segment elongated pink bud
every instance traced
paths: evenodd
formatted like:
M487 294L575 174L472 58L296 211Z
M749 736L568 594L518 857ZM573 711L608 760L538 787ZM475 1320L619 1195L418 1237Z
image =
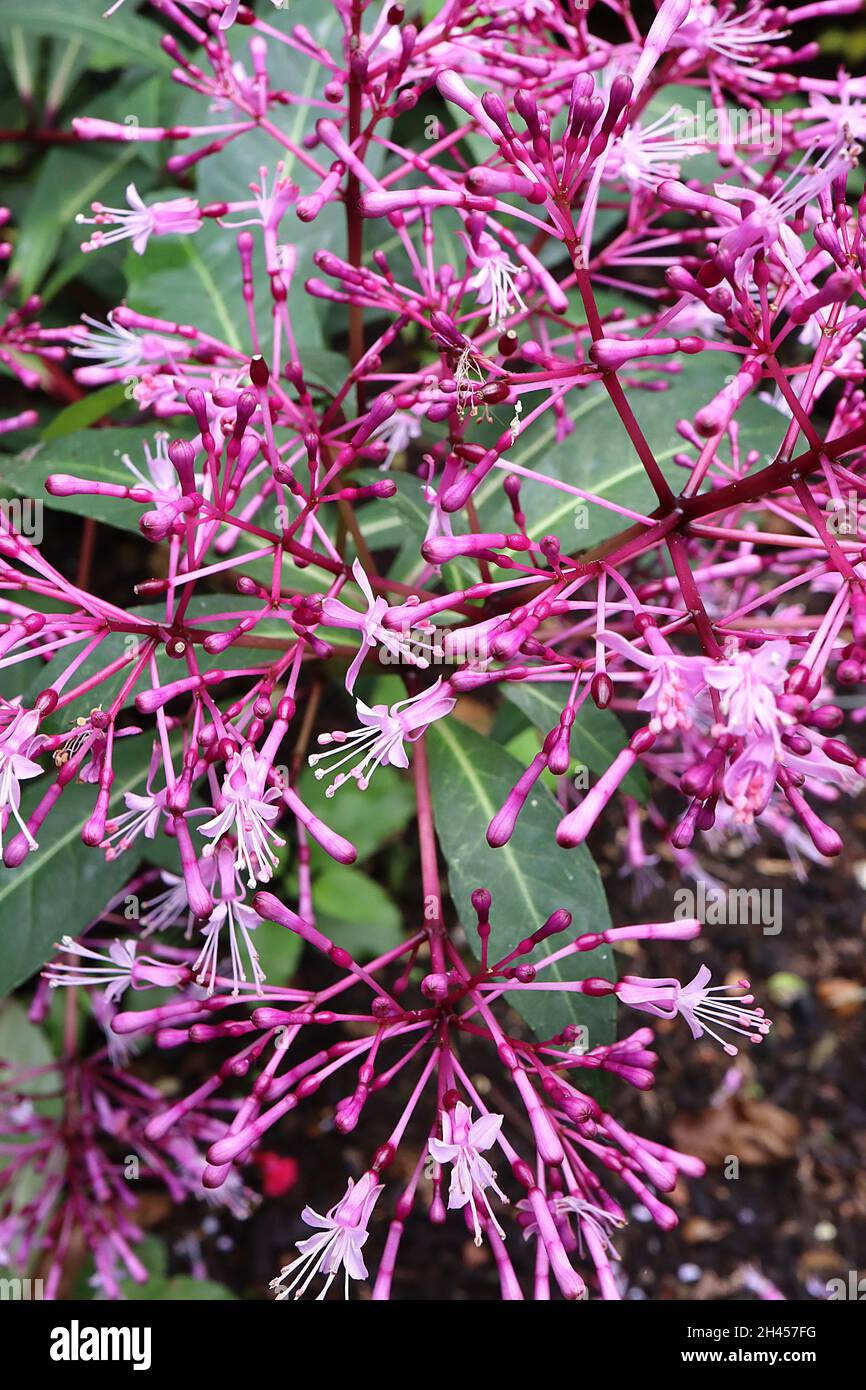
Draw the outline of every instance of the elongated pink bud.
M823 287L814 294L806 298L791 310L791 320L796 323L805 323L817 310L830 304L846 301L854 293L858 282L852 272L837 272L829 276Z
M128 143L132 141L139 142L149 142L162 141L171 134L171 138L182 138L189 133L187 128L177 127L170 132L164 127L154 127L132 126L116 122L86 116L73 118L72 127L79 139L87 141L95 140Z
M685 918L680 920L661 923L639 924L608 929L601 934L604 941L614 944L618 941L629 940L690 940L700 935L702 923L696 918Z
M642 52L632 75L633 97L637 97L645 84L657 61L666 52L675 33L685 22L691 10L691 0L663 0L647 35Z
M741 403L750 392L755 389L761 380L762 370L759 362L753 360L745 362L738 373L717 395L710 403L699 411L695 417L695 426L702 435L709 436L719 433L725 428Z
M359 200L359 208L363 216L370 218L382 217L413 207L455 206L489 212L495 211L495 199L466 192L425 188L404 190L400 192L374 192L364 194Z
M353 844L326 825L303 803L293 788L287 787L283 789L283 801L327 853L338 862L345 864L353 864L357 857L357 850Z
M668 356L673 353L680 352L691 355L701 352L704 347L703 341L696 337L687 337L680 339L670 337L653 339L602 339L592 344L589 350L590 359L603 370L615 370L630 360L653 356Z
M309 944L326 955L332 950L333 942L313 926L306 922L278 899L273 893L261 891L254 895L253 906L261 918L278 923L303 939Z
M475 120L495 142L500 143L503 138L503 130L488 114L481 101L468 87L462 78L453 70L444 70L436 77L436 86L443 97L463 110Z
M68 474L52 474L47 477L44 484L46 490L50 495L61 497L80 495L97 495L121 498L143 503L153 502L153 491L143 486L126 487L121 485L78 478Z
M676 180L664 180L658 184L657 193L661 201L672 207L685 211L704 213L722 217L724 221L729 223L734 220L732 205L719 198L691 188Z
M501 196L511 194L526 198L530 202L541 204L546 200L547 195L544 185L539 182L533 182L527 177L508 170L494 170L481 166L476 166L469 171L466 179L467 185L472 192L483 195Z
M185 678L152 690L141 692L135 697L135 705L140 713L151 714L177 696L196 690L217 685L227 677L223 670L212 670L202 674Z
M637 761L637 754L629 747L620 752L611 765L590 790L579 805L559 822L556 833L557 844L566 848L572 848L583 842L616 789Z
M523 552L533 549L533 543L525 536L518 533L511 534L501 533L479 533L457 536L432 538L422 544L422 553L425 559L435 564L445 563L459 556L480 555L489 549L506 549Z

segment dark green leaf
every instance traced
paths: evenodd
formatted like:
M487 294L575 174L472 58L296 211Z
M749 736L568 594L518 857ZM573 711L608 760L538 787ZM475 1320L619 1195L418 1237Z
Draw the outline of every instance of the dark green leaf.
M98 70L109 70L132 64L141 64L167 72L172 62L160 47L161 30L154 24L137 15L129 2L109 20L104 18L105 0L38 0L3 0L3 20L6 25L15 25L26 33L78 40L88 47L91 66Z
M26 1008L16 1000L5 1000L0 1003L0 1059L11 1061L19 1068L39 1068L51 1066L54 1060L53 1053L43 1030L29 1021ZM27 1094L34 1095L53 1090L56 1085L56 1076L50 1075L31 1078L27 1085Z
M599 709L587 698L578 712L572 729L571 748L573 763L584 765L597 775L604 773L627 742L626 731L613 711ZM522 710L542 735L558 725L563 702L548 682L503 682L502 689L506 697ZM644 769L638 763L623 781L622 790L645 803L650 793Z
M531 469L646 516L657 504L643 467L602 385L597 384L571 392L565 403L576 428L560 443L556 442L556 421L551 410L505 455L505 461ZM740 361L729 354L714 351L683 359L683 368L666 391L627 390L629 402L660 466L676 492L682 489L688 473L672 462L675 455L688 450L675 425L680 418L690 419L724 387L726 377L737 370ZM632 523L630 519L590 501L583 510L580 498L529 478L523 482L521 497L530 536L535 539L555 533L569 553L593 546ZM772 456L781 441L785 423L776 410L753 396L746 400L738 413L741 448ZM511 510L502 492L500 470L494 470L474 495L482 530L510 530Z
M499 809L524 768L499 746L452 719L434 724L428 733L432 792L436 830L447 865L451 894L471 943L475 944L470 894L475 888L487 886L493 897L491 950L498 959L541 925L554 909L566 908L575 918L569 931L542 944L529 960L539 960L584 932L605 930L611 923L599 872L584 845L569 851L556 846L555 829L562 814L550 792L538 786L529 798L510 842L501 849L490 849L484 836L489 821ZM587 1027L589 1047L610 1043L615 1038L615 1005L610 998L590 999L574 993L530 991L508 996L511 1004L541 1037L549 1037L571 1022ZM596 975L614 979L612 953L607 946L592 952L576 955L542 973L539 979L574 980Z
M314 880L314 897L318 924L322 930L357 959L365 961L393 948L401 939L401 912L382 887L372 878L352 867L332 864Z
M145 442L154 449L154 425L94 430L83 429L59 438L47 439L15 457L3 457L0 461L0 487L10 489L19 496L41 498L47 508L91 518L139 535L138 520L147 506L122 499L92 495L52 497L44 491L45 480L51 473L62 473L103 482L132 486L139 481L124 464L123 457L126 453L138 469L147 475L144 451Z
M138 860L134 850L108 863L100 850L82 845L81 828L93 809L96 788L75 783L67 787L39 834L40 848L32 852L18 869L0 868L0 920L3 924L4 947L0 960L0 995L4 995L28 978L53 954L53 945L61 934L76 935L92 921L135 870ZM117 746L114 759L115 775L110 804L112 812L123 808L123 793L143 788L151 755L151 740L143 737ZM22 800L22 813L24 817L47 788L48 779L42 777Z
M103 419L113 411L127 403L127 388L121 381L90 392L58 413L50 423L42 432L42 440L46 442L64 437L83 429Z
M302 952L303 944L302 939L292 932L274 923L266 922L256 929L254 943L259 956L260 963L270 987L287 986L295 971Z

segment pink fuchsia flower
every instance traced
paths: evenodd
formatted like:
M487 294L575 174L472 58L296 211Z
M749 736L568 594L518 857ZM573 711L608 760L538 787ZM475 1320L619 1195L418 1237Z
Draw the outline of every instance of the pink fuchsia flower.
M443 1110L441 1117L442 1139L430 1139L428 1145L431 1156L440 1164L452 1164L448 1203L448 1209L462 1209L468 1204L472 1212L475 1246L482 1245L482 1231L475 1199L480 1199L498 1234L504 1238L504 1233L496 1220L485 1191L489 1186L505 1204L509 1200L496 1184L496 1172L481 1154L495 1143L505 1116L487 1113L472 1122L472 1108L457 1100L453 1111Z
M266 166L259 167L258 182L250 182L249 188L253 195L252 203L241 203L238 210L251 215L241 217L238 221L219 220L222 227L240 228L258 226L264 228L269 267L276 264L277 252L275 234L289 206L297 201L298 187L286 174L284 161L277 161L269 186L269 172ZM279 268L291 275L296 263L296 249L292 244L280 247Z
M20 815L21 782L39 775L44 769L30 756L41 747L42 739L37 733L40 717L37 711L27 711L15 706L15 712L0 736L0 853L2 853L2 832L10 814L14 817L32 850L38 847Z
M82 244L82 251L90 252L129 238L135 252L140 255L145 251L150 237L172 234L194 234L202 226L202 216L197 200L189 197L182 197L147 205L138 193L134 183L130 183L126 190L128 209L108 207L97 201L91 204L93 217L77 214L76 221L79 225L91 225L97 228L88 241ZM107 226L111 228L107 233L101 229Z
M681 162L707 150L707 144L694 137L695 123L694 117L677 106L673 106L661 116L643 127L633 121L610 144L604 166L606 178L621 179L634 193L642 188L654 188L661 179L679 178Z
M190 907L187 886L183 875L176 875L167 871L161 871L160 880L164 886L162 891L142 904L141 924L144 935L150 935L180 924L185 917L186 937L190 938L195 915ZM200 863L200 871L202 882L207 889L211 888L217 876L217 856L205 856Z
M714 53L735 65L752 66L759 63L763 46L786 36L791 31L773 27L775 19L782 11L766 7L758 0L753 0L741 13L733 3L713 4L698 0L690 8L686 21L673 36L671 42L671 49L684 49L708 58Z
M615 987L616 996L630 1007L663 1018L684 1017L695 1040L708 1033L731 1057L737 1055L739 1049L714 1031L718 1028L744 1036L754 1043L760 1042L772 1026L761 1008L753 1009L743 1007L754 1002L754 998L749 992L734 999L719 998L737 987L747 991L751 988L748 980L740 980L737 985L709 986L711 971L703 964L686 987L673 978L648 978L625 975Z
M223 840L205 862L213 866L207 882L213 887L214 911L202 931L204 943L192 967L199 985L205 986L209 995L214 992L223 932L228 936L234 997L240 993L240 984L248 982L243 957L247 959L256 993L261 994L261 985L267 980L251 935L261 924L262 919L255 910L244 902L233 848L228 840Z
M743 205L739 224L723 234L719 241L719 252L731 256L736 263L737 275L741 275L760 251L775 251L785 265L799 267L806 258L806 248L789 224L804 207L832 184L833 180L851 167L853 157L847 144L824 151L811 169L806 168L809 151L769 197L749 187L721 184L715 186L716 198Z
M135 374L138 367L144 362L158 363L165 360L172 347L169 339L135 331L119 322L116 309L107 314L107 321L104 325L89 315L82 315L82 327L77 327L69 332L68 338L71 356L90 360L94 365L75 369L76 380L86 385L93 386L113 381L121 374Z
M556 1224L566 1226L571 1236L571 1221L575 1222L577 1228L572 1237L582 1256L585 1237L602 1252L608 1253L619 1261L620 1257L610 1240L610 1228L621 1230L627 1225L624 1214L618 1210L607 1210L577 1195L557 1194L549 1198L548 1205ZM524 1197L518 1204L525 1239L539 1235L539 1228L530 1205Z
M237 844L235 868L247 870L249 887L269 882L278 859L271 845L283 846L285 842L272 827L279 814L279 806L272 804L281 800L281 791L276 786L265 790L269 764L247 743L240 754L231 755L222 787L223 806L218 813L200 827L200 833L214 842L204 850L205 856L214 854L219 838L233 830Z
M747 737L757 730L772 737L774 746L778 748L780 724L786 722L786 716L777 707L777 696L784 690L791 643L784 640L765 643L758 651L734 651L724 661L707 664L704 672L706 683L720 693L720 701L726 732Z
M501 328L512 309L512 303L525 311L526 306L515 284L515 279L522 268L511 262L503 248L489 235L482 233L475 243L463 233L468 257L476 272L467 283L467 288L476 292L478 304L489 309L489 327L496 329Z
M216 902L213 913L203 930L204 944L193 966L197 983L206 987L209 996L214 993L222 931L228 935L233 982L232 995L236 997L240 991L240 985L248 980L242 957L242 950L248 961L256 993L261 994L261 986L266 980L251 934L263 921L253 908L237 900L226 899Z
M866 81L863 77L853 78L842 71L836 81L836 101L823 92L811 92L809 98L809 108L796 114L813 123L797 135L798 143L827 148L837 145L841 139L851 137L861 143L866 137Z
M651 714L649 726L654 733L671 732L678 728L687 730L693 727L695 698L706 685L706 658L680 655L674 651L656 627L648 627L645 634L650 651L643 649L614 632L600 631L597 638L608 648L650 673L650 681L638 704L638 708Z
M422 430L421 422L417 415L409 410L397 410L374 431L371 437L387 445L387 456L380 465L381 471L386 471L398 455L405 453L411 441L420 437Z
M121 454L121 461L138 483L152 491L155 500L159 503L168 503L176 501L181 495L181 488L177 471L167 452L169 436L165 431L155 433L153 449L145 440L142 445L145 456L144 471L135 464L129 454Z
M368 1171L356 1184L350 1179L345 1196L323 1216L308 1206L302 1211L302 1218L307 1225L317 1229L317 1234L296 1243L300 1256L285 1267L269 1287L278 1290L277 1300L285 1300L294 1291L294 1299L300 1298L318 1273L327 1277L324 1287L317 1296L317 1301L323 1300L342 1265L345 1274L344 1297L349 1297L349 1279L364 1280L369 1276L361 1251L368 1238L368 1225L374 1207L384 1187L376 1183L375 1175ZM284 1283L295 1270L295 1277L283 1287Z
M779 763L778 751L773 736L765 735L750 740L726 771L723 784L724 795L733 809L736 821L749 825L766 809L775 785Z
M167 790L152 792L149 787L144 794L128 792L123 795L127 811L105 823L106 834L101 844L108 860L116 858L119 854L128 850L138 836L143 833L146 839L152 840L156 837L161 817L166 812Z
M397 633L383 625L389 610L388 600L374 595L370 582L358 559L352 565L353 576L367 603L365 614L350 607L337 598L325 598L322 604L323 618L333 626L358 630L361 635L361 645L348 670L345 681L346 691L352 693L360 669L368 650L380 644L387 652L392 661L404 661L424 669L430 664L425 657L416 655L410 645L400 639Z
M609 1228L620 1230L627 1224L623 1213L607 1210L578 1196L570 1195L553 1199L557 1215L566 1219L576 1218L578 1246L583 1254L583 1238L585 1231L592 1232L604 1251L610 1252L617 1260L620 1256L611 1243Z
M167 871L161 871L160 879L164 887L159 893L142 904L141 924L145 935L149 935L179 924L184 916L189 914L189 906L185 882L182 875L176 875ZM206 874L209 869L212 878L215 873L215 863L213 859L204 859L202 863L202 878L206 881ZM188 931L192 923L187 923Z
M77 962L63 961L53 962L44 973L51 987L68 986L105 986L104 997L110 1003L117 1002L131 984L134 989L144 989L154 987L178 987L189 982L190 970L184 965L172 965L137 953L137 942L133 939L112 941L106 952L93 949L64 935L56 948L77 958Z
M338 731L318 736L319 745L336 745L333 751L326 754L313 754L307 759L318 780L330 774L357 757L348 771L339 773L325 792L330 797L351 778L355 779L360 789L364 791L378 766L408 767L409 762L404 743L416 741L431 723L447 715L457 702L440 678L434 685L414 696L390 706L381 703L369 708L361 699L356 701L357 714L362 727L348 732ZM327 758L327 766L317 766Z

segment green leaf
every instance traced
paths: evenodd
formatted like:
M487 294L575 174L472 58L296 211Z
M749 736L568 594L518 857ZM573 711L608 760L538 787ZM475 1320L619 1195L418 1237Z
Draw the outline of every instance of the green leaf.
M91 392L60 411L42 432L42 441L48 442L54 439L64 438L101 420L128 401L127 389L123 382L116 382Z
M571 748L573 762L584 765L597 775L604 773L627 742L626 731L617 716L610 710L599 709L587 698L578 712L572 729ZM502 682L504 696L522 710L543 736L558 725L563 702L549 683L521 682ZM649 798L649 788L645 772L638 763L623 781L621 789L645 804Z
M107 863L102 852L81 843L81 827L92 812L95 799L95 787L76 783L67 787L39 833L40 849L31 852L19 868L11 870L0 866L0 920L4 925L4 943L0 961L0 996L8 993L29 977L53 954L53 946L60 934L75 936L90 923L133 874L139 860L135 850ZM151 754L151 739L124 740L116 747L114 759L115 776L110 803L111 812L123 808L123 793L142 789L145 782ZM42 777L22 801L22 814L24 818L48 787L48 779Z
M125 1297L133 1301L232 1301L236 1299L236 1295L224 1285L214 1281L197 1279L191 1276L176 1276L172 1278L153 1279L144 1285L138 1285L131 1281L124 1281L123 1288Z
M142 256L130 252L124 263L130 306L137 311L173 322L190 323L236 351L251 355L253 349L246 306L242 294L241 268L235 233L208 221L197 234L178 237L153 238ZM330 205L315 224L297 223L297 228L291 227L291 240L298 252L298 262L288 299L299 356L309 379L333 386L344 378L345 368L335 375L335 356L325 352L316 303L303 289L303 282L312 272L312 251L323 245L343 249L335 227L339 222L339 209ZM273 304L262 248L257 239L253 252L254 307L258 324L263 329L271 319ZM233 197L241 196L249 178L238 179ZM203 201L212 200L200 190Z
M565 402L575 428L560 444L556 442L556 419L550 410L506 453L505 461L530 469L647 516L658 503L642 465L602 385L596 384L571 392ZM687 451L686 441L676 432L676 421L690 419L723 388L726 376L736 372L741 360L727 353L711 351L686 359L668 391L627 390L630 405L665 475L677 493L689 475L672 461L676 454ZM568 553L593 546L631 524L630 519L590 501L583 512L581 499L532 479L525 479L520 496L531 538L557 534ZM752 396L744 402L738 414L741 448L773 457L784 433L785 421L772 407ZM475 494L481 530L509 530L512 524L510 507L502 492L501 470L494 469Z
M59 1077L54 1067L54 1055L43 1029L29 1022L26 1008L16 1000L0 1001L0 1063L10 1063L16 1068L26 1069L51 1068L47 1073L21 1081L20 1088L33 1102L39 1113L56 1113L59 1107L56 1095ZM2 1171L15 1157L15 1148L26 1140L18 1138L10 1140L7 1153L0 1152L0 1180L7 1209L18 1210L37 1198L44 1188L46 1175L37 1161L24 1164L11 1179L2 1185Z
M498 959L543 923L553 910L565 907L575 918L570 931L541 944L529 959L540 960L583 932L607 930L611 922L599 873L585 845L568 851L556 845L555 831L562 814L550 792L538 785L529 797L509 844L492 850L486 842L486 827L525 768L500 747L453 719L432 725L428 734L432 796L437 836L448 866L450 892L471 943L476 939L470 893L478 887L488 887L493 899L490 949ZM540 1037L550 1037L569 1023L587 1026L589 1047L611 1043L615 1037L615 1004L612 998L590 999L576 993L529 991L509 994L508 1000ZM612 952L608 947L570 957L539 976L552 982L599 976L614 979Z
M353 867L333 864L314 880L313 892L318 924L336 943L362 962L395 947L401 939L401 915L399 909L386 892L376 881Z
M266 922L256 929L254 943L269 986L284 986L288 984L296 970L302 952L303 942L296 934L276 924Z
M16 1000L5 1000L0 1005L0 1058L22 1068L38 1068L51 1066L54 1060L52 1050L42 1029L29 1021L26 1008ZM34 1095L55 1089L57 1082L56 1074L42 1077L34 1077L27 1084L28 1094Z
M105 0L38 0L3 0L3 20L6 25L15 25L26 33L77 40L88 46L90 66L98 70L109 70L132 64L141 64L167 72L171 67L171 60L160 46L161 30L154 24L136 14L129 2L109 20L104 19Z
M199 190L204 201L231 201L245 196L250 180L256 178L261 167L267 168L272 178L276 160L281 160L286 174L306 193L318 184L317 176L298 160L290 149L279 147L267 130L253 130L232 141L204 162L199 172ZM274 123L295 147L302 146L305 136L324 112L308 103L311 98L320 97L324 80L322 66L289 45L274 43L269 46L268 67L271 88L290 91L297 99ZM291 23L305 25L321 48L342 53L342 31L337 9L318 0L291 0ZM206 97L190 92L178 118L183 123L202 124L222 120L222 116L209 114ZM226 37L235 58L249 65L248 37L236 26ZM314 230L320 225L317 218L309 227ZM383 134L384 125L376 127Z
M10 489L19 496L41 498L48 509L87 517L139 535L138 521L147 506L122 499L92 495L53 497L44 491L45 480L51 473L65 473L97 481L132 486L138 481L123 462L123 455L128 454L134 464L147 476L144 451L145 442L153 449L155 428L151 425L97 430L82 429L58 438L46 439L15 456L0 458L0 487Z
M365 792L352 794L354 789L346 788L344 794L328 799L325 794L326 780L316 780L311 769L305 770L299 780L298 791L305 804L334 830L349 840L357 848L359 864L401 833L414 812L414 797L410 784L393 768L381 767ZM311 845L313 856L323 864L330 864L331 860L319 847Z
M20 282L20 297L25 298L35 290L53 261L65 231L79 212L86 211L93 200L107 198L113 184L118 195L122 192L124 174L136 158L137 151L134 143L100 147L51 150L43 161L22 221L10 274Z

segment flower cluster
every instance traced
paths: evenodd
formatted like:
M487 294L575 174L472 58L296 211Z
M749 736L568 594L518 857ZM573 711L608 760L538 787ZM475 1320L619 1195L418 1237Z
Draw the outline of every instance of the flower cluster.
M590 995L664 1018L681 1014L696 1037L761 1039L770 1025L750 998L694 981L544 973L607 944L696 935L697 922L579 931L551 954L521 960L572 923L570 902L498 959L488 953L490 894L474 894L481 953L470 959L439 908L398 946L363 965L317 927L310 841L343 866L357 849L312 808L300 782L306 764L332 797L362 797L381 766L413 771L425 901L440 901L426 731L458 725L461 701L513 694L541 726L541 745L485 827L489 845L500 852L532 817L538 788L555 778L560 819L548 853L577 853L608 808L626 813L625 872L652 873L644 831L662 838L683 872L695 873L703 845L779 836L797 866L840 853L840 834L818 810L862 788L866 763L851 744L866 667L866 572L860 516L866 439L866 203L848 190L866 123L863 80L809 76L814 44L795 45L796 24L857 7L845 0L800 5L662 0L646 33L625 3L602 24L591 6L449 0L425 23L390 2L251 8L234 0L150 0L185 103L183 122L134 128L134 141L160 149L178 195L150 198L129 184L125 209L97 203L79 215L93 257L126 240L146 264L156 241L183 239L237 287L245 321L203 311L198 325L124 301L65 329L41 329L31 299L0 330L0 357L31 387L19 354L68 363L78 389L127 384L142 443L106 468L48 474L48 506L109 505L138 526L143 572L125 602L73 577L0 513L0 668L21 680L0 702L0 848L8 871L42 853L76 783L94 791L80 835L88 853L138 866L156 846L177 851L131 938L66 940L50 983L106 985L102 1016L112 1040L150 1034L162 1048L238 1039L240 1049L185 1098L146 1115L156 1098L99 1059L67 1086L93 1113L66 1170L100 1174L111 1219L88 1235L106 1291L116 1287L117 1256L136 1275L125 1197L94 1146L116 1118L112 1087L128 1089L159 1173L171 1159L218 1191L273 1125L345 1068L354 1079L334 1118L341 1133L355 1129L370 1094L394 1086L397 1121L336 1205L303 1214L314 1231L276 1282L279 1298L366 1277L367 1230L408 1127L426 1135L393 1212L372 1295L388 1297L404 1226L428 1177L434 1223L455 1207L492 1250L505 1299L525 1296L505 1244L505 1203L536 1246L534 1296L583 1296L582 1259L603 1297L618 1296L611 1236L626 1212L602 1181L610 1175L666 1229L676 1218L660 1196L700 1163L626 1130L574 1081L590 1070L649 1087L655 1062L649 1029L581 1053L569 1023L541 1041L517 1035L493 1003L547 991L560 1007ZM274 986L255 943L276 930L291 931L338 972L322 989ZM575 733L600 710L611 723L610 758L588 787L573 781ZM58 1270L73 1227L90 1221L79 1181L58 1177L49 1202ZM506 1075L521 1124L490 1111L466 1066L469 1046ZM127 124L85 115L73 121L76 138L97 150L131 139ZM254 1072L254 1082L217 1135L211 1098ZM124 1012L119 997L125 989L172 988L173 1000ZM128 748L143 748L148 773L132 786L117 771ZM404 677L400 698L381 699L373 679L384 663ZM38 1213L3 1217L26 1256ZM57 1121L38 1117L31 1144L54 1152ZM17 1137L35 1120L11 1088L8 1107ZM652 800L644 812L629 791L636 768L648 774ZM220 198L205 196L207 168L220 168ZM287 905L286 862L296 867L296 906ZM307 1042L347 1022L349 1040ZM225 186L249 149L247 178Z
M407 1167L412 1176L391 1197L392 1218L373 1284L374 1299L389 1298L405 1224L430 1183L428 1218L439 1225L451 1209L461 1210L476 1244L490 1241L504 1299L524 1297L506 1242L504 1207L511 1203L486 1152L496 1147L508 1169L518 1224L536 1243L534 1297L549 1298L552 1282L567 1299L585 1297L587 1286L573 1259L588 1259L602 1297L621 1297L612 1266L611 1230L625 1224L626 1212L604 1183L609 1174L667 1231L677 1224L677 1214L663 1199L682 1175L701 1176L703 1163L626 1129L592 1097L592 1073L602 1073L643 1090L653 1086L653 1032L644 1026L613 1043L581 1048L579 1028L572 1024L541 1042L511 1035L501 1006L537 990L554 999L615 996L626 1006L661 1017L683 1016L696 1039L706 1034L735 1056L734 1035L759 1043L771 1025L741 985L711 987L705 966L690 983L625 976L617 983L569 970L577 958L602 946L653 940L689 941L700 933L697 919L619 927L579 935L544 953L541 945L570 932L573 916L562 908L498 959L490 893L480 888L471 897L477 918L478 964L463 955L444 934L429 942L423 930L365 966L268 891L258 892L253 905L261 918L297 935L328 962L338 978L318 989L240 987L232 976L213 977L205 995L175 948L156 943L146 955L132 943L106 954L65 941L75 961L52 966L47 973L51 985L90 985L110 995L111 1031L124 1039L151 1034L161 1049L234 1040L237 1049L193 1091L157 1109L144 1124L145 1140L169 1145L203 1107L210 1110L232 1079L246 1075L253 1060L259 1068L254 1085L208 1148L202 1179L205 1189L219 1192L274 1125L323 1088L341 1084L347 1089L332 1110L338 1132L353 1133L371 1097L387 1091L397 1097L394 1127L370 1155L369 1166L325 1215L307 1207L302 1219L317 1232L298 1243L299 1256L273 1282L280 1298L301 1296L322 1274L321 1298L339 1273L344 1284L369 1277L363 1255L372 1211L385 1190L390 1166ZM519 1118L505 1128L503 1114L491 1112L472 1077L482 1067L510 1084ZM117 1008L123 989L145 990L176 983L179 996L155 1007ZM394 1165L410 1131L428 1135L407 1163ZM435 968L419 979L416 963L429 944ZM353 1037L325 1044L327 1032L351 1024Z
M39 1268L45 1299L57 1298L85 1251L92 1260L91 1284L107 1298L120 1298L122 1281L146 1284L149 1272L135 1251L145 1236L135 1219L137 1182L161 1184L176 1203L205 1195L201 1179L206 1166L203 1148L221 1129L218 1118L202 1109L175 1127L170 1137L146 1137L145 1125L162 1103L160 1091L110 1063L104 1052L82 1061L71 1057L56 1065L0 1069L0 1120L2 1127L0 1186L0 1257L6 1267ZM247 1216L255 1197L236 1173L230 1182L211 1196L239 1218Z

